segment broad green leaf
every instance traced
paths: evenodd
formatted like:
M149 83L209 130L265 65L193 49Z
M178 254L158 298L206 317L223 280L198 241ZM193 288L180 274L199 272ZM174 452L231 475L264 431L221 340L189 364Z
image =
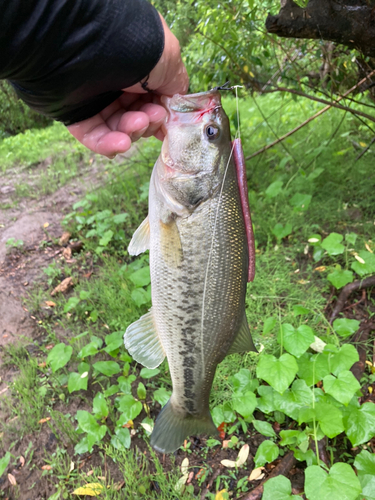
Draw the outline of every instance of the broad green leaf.
M265 463L269 463L274 461L279 455L279 449L276 444L269 440L264 440L258 448L254 459L256 467L260 467L265 465Z
M341 243L342 239L343 241L343 236L340 234L333 232L327 237L323 240L321 244L322 248L326 250L329 255L338 255L344 253L345 248Z
M214 408L211 413L214 424L216 428L223 423L225 418L224 416L223 409L220 407L222 406L218 406Z
M339 319L335 319L333 322L333 327L336 332L339 336L344 338L348 337L352 335L358 330L360 323L360 321L352 319L345 318L341 318Z
M50 365L53 372L55 372L59 369L66 365L70 359L72 355L73 350L72 346L69 346L63 343L55 345L48 355L47 361Z
M308 467L305 471L305 494L309 500L356 500L361 491L361 487L358 479L350 465L340 462L333 465L328 473L320 467L315 465Z
M90 451L87 438L87 434L75 445L74 449L75 453L80 454L86 453L86 452Z
M292 233L292 226L290 223L286 223L284 227L281 223L277 223L272 230L272 232L276 237L279 240L281 240Z
M327 375L323 380L324 391L328 394L332 395L336 400L347 406L352 398L356 391L360 389L360 385L357 380L354 376L352 372L347 370L339 372L337 378L331 375Z
M78 410L76 416L76 418L82 431L87 432L85 433L95 432L99 426L99 425L96 420L96 419L92 414L87 411L82 410Z
M122 346L124 342L123 338L124 336L124 332L122 331L118 331L106 336L105 339L106 344L106 348L104 350L105 352L110 353L114 351Z
M341 288L347 284L352 282L354 280L354 276L352 271L340 269L336 269L336 270L329 274L328 274L327 278L337 290Z
M106 400L103 394L101 393L97 393L93 401L93 411L96 416L96 418L104 418L108 416L109 410Z
M240 414L243 418L247 418L251 416L256 407L257 403L255 393L248 391L242 396L235 396L232 401L232 406L235 411Z
M265 320L262 334L265 335L272 331L275 326L277 322L276 318L274 317L269 317Z
M231 380L233 385L234 390L243 393L248 391L252 392L256 390L259 385L259 381L257 379L253 379L250 370L243 368L233 376Z
M298 193L296 193L290 200L290 205L294 207L294 211L298 211L298 212L307 210L311 202L312 196L308 194Z
M88 372L83 372L83 374L75 373L77 372L72 372L69 376L68 385L68 389L69 393L80 390L87 390L88 382ZM81 375L86 375L84 376Z
M126 421L133 420L141 413L142 409L142 403L134 399L132 395L125 395L119 399L119 403L118 410L123 414L122 416Z
M143 383L141 382L139 382L137 389L137 397L141 400L145 400L146 396L146 389Z
M141 306L150 302L151 298L150 293L146 290L142 288L135 288L131 293L131 297L137 307L141 307Z
M98 350L98 348L95 342L89 342L91 343L85 345L78 354L78 357L82 359L83 359L89 356L97 354Z
M111 385L103 392L104 396L108 398L109 397L119 392L120 390L120 389L119 385Z
M285 353L278 360L275 356L264 354L259 359L256 372L258 377L263 379L277 391L282 393L286 390L293 380L298 370L298 366L294 357L289 354Z
M96 420L94 416L87 411L79 410L77 413L76 418L82 431L87 432L87 446L90 451L92 447L96 442L101 442L107 431L107 427L104 425L99 425Z
M287 446L291 444L295 446L298 442L298 438L301 433L301 431L287 430L285 431L280 431L280 438L281 436L280 446Z
M314 261L317 262L323 257L324 253L324 249L320 246L316 246L314 249L313 256Z
M306 315L311 313L311 311L303 306L298 304L297 305L293 305L293 312L295 316L302 315Z
M64 313L67 313L76 308L80 301L80 298L73 296L74 297L70 297L67 303L65 304L64 309Z
M354 271L361 277L371 274L375 273L375 254L371 254L370 252L364 250L359 252L359 257L364 263L360 262L357 260L354 261L351 266Z
M353 446L357 446L368 441L375 436L375 405L369 402L364 404L359 408L355 408L351 409L350 413L346 420L345 426L347 435Z
M236 419L236 415L234 411L233 412L232 402L230 401L226 401L226 402L222 404L222 409L224 417L224 422L229 423L231 423L235 421Z
M100 246L105 247L108 245L112 238L114 234L115 233L111 230L106 230L108 231L105 231L102 237L101 239L100 237L99 244Z
M132 390L132 383L136 380L136 376L134 375L130 375L127 377L120 376L117 380L118 385L119 384L120 391L126 394L131 394Z
M315 406L316 417L319 422L322 431L330 438L332 438L344 431L343 417L342 413L339 408L327 403L322 402L318 402Z
M317 463L316 456L314 452L310 449L309 449L305 452L301 452L303 451L299 449L295 449L297 450L294 450L294 454L295 458L299 461L306 461L307 466L316 465Z
M277 391L274 395L274 403L277 410L284 413L295 420L297 420L299 414L299 410L304 407L312 405L313 398L312 391L306 384L305 380L295 380L292 385L291 389L287 389L281 396Z
M300 426L302 423L307 423L311 422L315 419L316 421L316 410L311 407L304 407L299 410L298 418L298 422Z
M345 236L345 241L352 245L355 245L356 240L358 235L356 233L350 232L352 233L347 233Z
M89 292L85 290L81 290L80 293L80 300L87 300L90 296L90 292Z
M146 368L142 368L140 373L140 377L147 379L151 378L159 374L160 373L160 369L157 368L153 369Z
M359 355L357 349L353 345L349 344L344 344L337 353L331 354L329 358L329 362L330 370L334 375L338 375L341 371L349 370L359 359Z
M375 453L370 453L366 450L362 450L355 458L354 465L357 470L358 476L362 489L362 493L363 497L367 500L375 500Z
M283 182L281 181L276 181L272 183L271 183L266 190L265 193L267 197L272 198L276 197L282 190Z
M122 370L121 369L118 363L113 361L99 361L93 365L93 368L100 372L101 373L107 376L112 376L120 372Z
M298 360L298 376L304 380L308 386L314 385L324 377L330 373L328 362L328 355L323 352L323 353L312 355L308 353L303 354Z
M92 450L93 445L97 443L100 443L106 434L107 430L107 429L106 425L98 425L98 428L92 432L87 434L87 443L90 451L91 450Z
M8 452L6 452L3 458L0 459L0 478L4 472L9 464L11 456L12 455Z
M261 397L257 399L257 407L264 413L268 414L272 412L276 409L274 402L274 396L275 392L273 388L269 386L261 385L257 390L259 396Z
M314 180L323 172L324 172L324 168L318 167L309 174L307 178L309 181L313 181Z
M256 419L252 420L252 423L257 431L261 434L267 437L276 437L276 434L271 424L265 421L255 420Z
M129 215L126 213L121 213L113 216L113 222L116 224L122 224L126 219Z
M140 287L144 287L150 284L151 280L150 275L150 270L149 266L146 266L141 268L129 275L129 279L133 282L135 286Z
M171 394L171 392L166 390L165 388L158 388L153 394L154 399L159 403L162 407L165 406L170 398Z
M292 495L292 488L290 480L280 474L279 476L269 479L264 485L264 489L263 493L262 500L301 500L301 497L299 496Z
M280 433L281 441L278 443L282 446L293 445L295 446L301 442L301 437L302 435L302 440L306 440L306 436L305 432L297 430L281 430Z
M121 450L129 449L131 444L131 438L130 433L128 428L121 428L123 427L115 429L115 434L114 434L111 439L111 443L116 449Z
M82 374L90 371L90 366L89 364L85 362L81 362L78 366L77 369L79 374L82 375Z
M309 347L311 343L313 343L315 339L314 331L310 327L306 325L300 325L296 330L292 325L288 324L284 324L281 326L281 330L278 335L278 342L283 345L285 349L291 354L297 357L297 358L304 354Z

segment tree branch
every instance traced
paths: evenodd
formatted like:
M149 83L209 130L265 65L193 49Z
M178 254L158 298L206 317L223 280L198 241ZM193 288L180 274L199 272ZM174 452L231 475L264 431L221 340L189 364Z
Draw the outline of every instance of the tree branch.
M275 34L281 37L326 40L345 45L351 49L355 48L370 57L375 57L375 13L373 1L359 0L310 0L305 8L300 7L292 0L284 0L279 14L275 16L269 14L266 20L266 28L269 33Z

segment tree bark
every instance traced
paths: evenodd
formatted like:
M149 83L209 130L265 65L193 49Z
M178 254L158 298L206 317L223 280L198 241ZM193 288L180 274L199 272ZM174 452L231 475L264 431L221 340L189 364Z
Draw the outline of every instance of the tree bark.
M266 22L266 28L269 33L275 34L281 37L311 39L321 39L345 45L351 49L355 48L367 56L375 57L375 0L310 0L305 8L300 7L292 0L281 0L281 9L277 16L268 15Z

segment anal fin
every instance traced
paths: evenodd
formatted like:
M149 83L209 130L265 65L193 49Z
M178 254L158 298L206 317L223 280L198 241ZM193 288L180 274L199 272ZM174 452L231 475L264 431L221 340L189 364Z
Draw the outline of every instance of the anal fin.
M124 336L124 343L126 348L130 354L137 362L150 369L157 368L165 358L165 353L159 338L154 322L152 311L150 308L150 311L144 315L138 320L130 325L127 329Z
M247 321L246 314L244 313L242 322L239 330L234 340L232 345L227 354L239 353L251 351L258 352L254 345Z
M138 255L144 252L149 249L150 245L150 228L148 215L135 232L128 247L128 251L130 255Z

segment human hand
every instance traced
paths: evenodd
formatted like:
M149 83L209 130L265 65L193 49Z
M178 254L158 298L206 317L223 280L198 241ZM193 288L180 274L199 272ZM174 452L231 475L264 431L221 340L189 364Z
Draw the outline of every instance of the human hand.
M148 137L153 135L159 139L164 139L161 127L165 120L167 112L160 102L157 95L173 95L177 93L183 94L187 92L189 82L186 70L181 58L179 42L169 29L161 15L164 29L165 39L164 51L158 63L151 72L147 81L148 88L156 92L156 94L149 93L143 88L140 82L124 90L124 94L98 114L86 120L67 126L70 133L91 151L111 158L130 149L131 143L136 141L141 137Z

